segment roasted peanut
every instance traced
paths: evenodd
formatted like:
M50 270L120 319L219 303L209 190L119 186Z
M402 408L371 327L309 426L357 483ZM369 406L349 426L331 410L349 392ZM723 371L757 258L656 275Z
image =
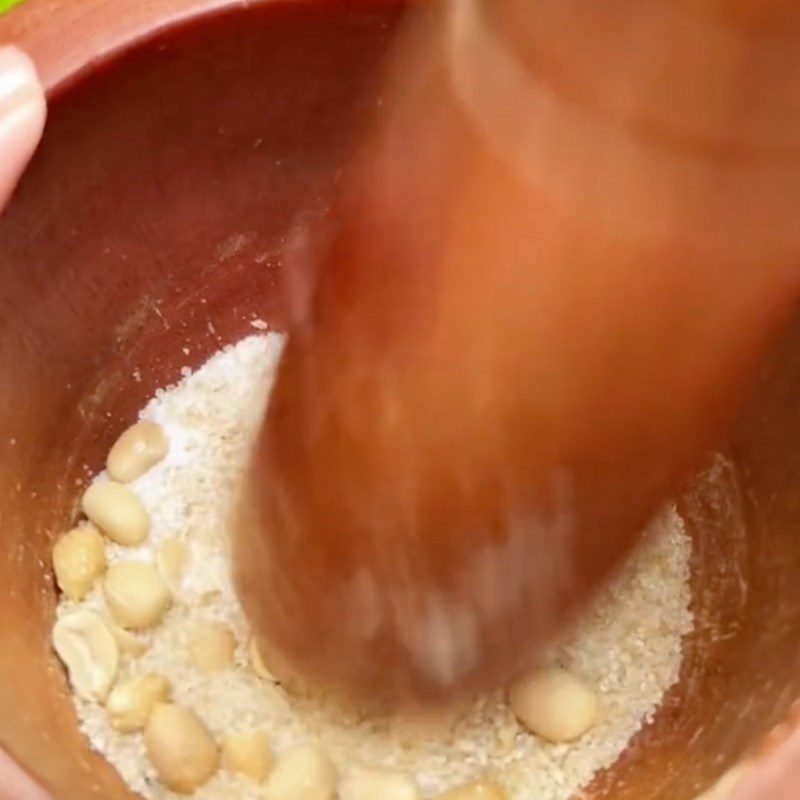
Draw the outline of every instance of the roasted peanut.
M112 726L123 733L130 733L144 729L153 710L158 703L166 701L170 694L170 685L166 678L153 673L136 676L116 685L108 696L106 707Z
M80 601L88 594L98 577L102 575L106 568L106 559L104 542L98 530L92 523L86 522L60 537L53 549L53 566L58 586L67 597L74 601Z
M123 483L127 483L138 478L166 457L168 450L168 441L161 426L151 420L142 420L123 432L112 447L107 457L107 470L112 480Z
M456 788L439 796L437 800L508 800L508 796L505 790L497 784L493 782L485 780L478 780Z
M324 752L312 745L304 745L289 750L279 758L267 781L265 794L266 800L333 800L336 788L336 774L332 764Z
M171 595L169 589L153 563L132 561L114 564L109 569L104 581L104 593L107 604L116 622L125 628L136 630L143 630L154 626L159 622L171 604Z
M190 794L210 780L219 768L219 749L208 729L194 712L171 703L159 703L153 710L145 727L144 740L147 754L160 780L168 789L181 794Z
M414 781L408 776L404 774L367 769L362 769L355 772L345 781L340 789L340 796L342 800L419 800L420 795Z
M517 718L527 730L549 741L558 743L574 741L582 736L597 723L598 715L598 704L595 693L575 676L561 669L535 671L516 683L509 692L510 705Z
M118 647L112 635L99 615L88 611L76 611L58 620L55 624L52 636L55 651L67 668L71 684L78 695L86 700L101 701L105 699L117 674L119 659Z
M222 671L233 666L236 646L236 641L233 633L229 627L223 623L216 621L210 621L197 626L192 632L190 637L188 654L190 663L197 669L208 674Z
M179 590L184 571L188 558L188 549L185 543L178 539L169 539L161 544L157 550L156 563L159 571L173 593Z
M264 782L268 776L273 764L273 757L268 737L264 731L250 731L227 735L222 742L222 754L224 767L231 772L241 774L259 783Z
M103 619L115 640L119 648L120 653L135 656L139 656L145 653L149 646L149 642L143 639L142 637L124 629L113 620L109 614Z
M116 543L126 546L137 546L146 539L150 529L150 517L142 501L127 486L111 481L100 481L92 484L85 492L82 499L82 508L87 517L104 533Z

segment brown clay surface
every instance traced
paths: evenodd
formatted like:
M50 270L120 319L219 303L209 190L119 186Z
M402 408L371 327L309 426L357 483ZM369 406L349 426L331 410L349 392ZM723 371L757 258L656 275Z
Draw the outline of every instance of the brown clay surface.
M0 744L59 800L116 800L131 796L78 732L61 669L48 647L55 596L48 566L49 543L71 521L81 483L101 466L107 447L157 386L177 380L181 366L198 366L217 348L249 331L253 315L282 326L282 246L297 221L322 217L329 203L334 177L353 143L356 120L376 111L376 70L397 15L397 4L372 2L260 2L244 12L221 13L148 41L75 80L65 80L89 60L188 10L224 5L224 1L83 0L80 4L34 0L0 22L0 38L28 43L54 93L50 122L41 148L0 226L0 479ZM699 628L689 644L684 677L651 726L590 794L593 800L689 800L747 751L761 752L764 737L787 713L800 692L800 415L795 411L800 380L800 323L764 370L762 382L723 459L689 489L681 504L695 538L694 593ZM790 769L788 730L767 750L751 796L757 798L770 770ZM791 776L778 776L778 785L791 786Z

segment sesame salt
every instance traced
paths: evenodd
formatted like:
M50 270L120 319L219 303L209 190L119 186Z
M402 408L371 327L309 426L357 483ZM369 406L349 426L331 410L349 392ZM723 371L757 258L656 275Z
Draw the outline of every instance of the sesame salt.
M277 755L298 744L313 742L325 750L343 777L363 768L404 772L415 779L424 798L488 774L507 788L511 800L568 800L600 770L614 763L634 734L653 717L666 691L677 681L682 657L682 639L691 629L689 573L690 541L674 507L667 508L649 528L637 553L586 613L576 631L550 654L549 661L571 671L596 691L601 721L575 744L548 744L525 731L512 715L502 691L474 698L443 724L424 726L352 716L327 697L295 696L251 671L248 655L249 628L233 587L226 520L266 403L284 341L279 334L254 335L220 351L195 373L184 367L179 384L160 390L140 415L161 424L171 445L166 459L129 485L149 509L152 527L148 540L137 549L108 544L107 561L153 560L164 541L179 539L189 551L186 572L175 590L175 603L157 628L140 637L148 647L142 655L123 657L118 680L147 672L161 673L172 683L174 700L197 713L218 740L227 734L256 729L266 730ZM113 729L103 706L74 698L82 730L132 789L150 800L175 800L179 798L160 784L146 756L142 734L122 734ZM188 656L190 632L210 620L226 623L238 639L233 669L206 675L191 666ZM199 800L255 800L263 798L263 787L223 770L192 795ZM97 588L80 604L61 598L58 616L81 607L106 613L101 591Z

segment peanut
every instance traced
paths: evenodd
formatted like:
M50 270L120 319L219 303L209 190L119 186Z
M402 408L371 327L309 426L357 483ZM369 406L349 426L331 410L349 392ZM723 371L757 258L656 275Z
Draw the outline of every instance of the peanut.
M109 568L104 581L104 593L107 604L116 622L125 628L135 630L144 630L157 624L171 605L171 595L166 584L152 563L131 561L114 564Z
M158 703L168 700L170 693L170 685L166 678L160 675L151 673L134 677L116 685L108 697L106 706L112 726L123 733L130 733L144 729L153 710Z
M150 529L150 517L143 503L127 486L111 481L94 482L85 492L82 499L82 508L87 517L113 541L124 546L137 546L146 539Z
M478 780L449 791L439 796L438 800L507 800L508 796L505 790L497 784L486 780Z
M280 757L267 781L265 795L266 800L331 800L335 796L336 784L336 776L334 768L325 753L313 745L306 745L292 748Z
M56 543L53 549L53 565L57 583L62 592L72 601L80 601L88 594L97 579L106 570L106 556L102 537L95 526L87 522L64 534Z
M173 593L179 590L184 571L188 557L188 549L185 543L178 539L169 539L161 544L157 551L156 562L159 571Z
M413 780L405 774L363 769L352 774L341 788L340 793L342 800L419 800L420 794Z
M52 636L55 651L67 668L70 681L76 693L85 700L102 701L107 695L116 676L119 663L119 654L116 642L100 616L90 611L77 611L61 618L55 623Z
M197 669L207 674L220 672L233 666L236 646L236 641L233 633L229 627L223 623L215 621L211 621L198 626L193 630L189 643L189 662Z
M217 745L205 725L194 712L171 703L159 703L152 712L144 731L145 748L160 780L168 789L181 794L190 794L210 780L218 770L220 757Z
M224 767L231 772L241 774L260 784L265 781L269 774L273 764L273 758L268 737L264 731L250 731L241 733L230 734L222 740L222 754Z
M143 655L149 647L149 643L133 633L124 629L120 626L108 615L104 621L119 647L120 653L135 656Z
M138 478L166 457L168 450L168 442L161 425L149 420L142 420L123 432L112 447L107 458L107 470L112 480L123 483L127 483Z
M509 695L510 705L521 724L529 731L551 742L562 743L577 740L596 724L598 717L598 703L595 693L575 676L561 669L552 669L534 672L524 677L511 688Z

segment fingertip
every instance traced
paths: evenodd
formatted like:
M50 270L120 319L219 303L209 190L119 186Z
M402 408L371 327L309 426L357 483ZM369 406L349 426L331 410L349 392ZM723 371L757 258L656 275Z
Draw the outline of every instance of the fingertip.
M14 46L2 46L0 50L0 208L5 205L39 142L43 131L46 115L46 101L43 88L31 58Z

